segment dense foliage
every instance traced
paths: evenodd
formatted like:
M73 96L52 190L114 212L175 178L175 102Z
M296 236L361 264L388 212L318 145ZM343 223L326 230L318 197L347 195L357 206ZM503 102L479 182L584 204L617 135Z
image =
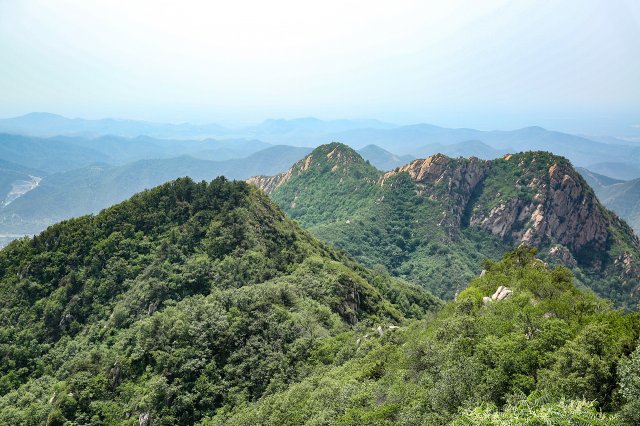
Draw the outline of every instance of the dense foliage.
M380 264L370 271L302 230L255 187L219 178L208 184L183 178L142 193L95 216L86 216L57 224L36 237L15 241L0 252L0 425L296 425L527 425L550 424L583 425L632 425L640 423L640 314L613 309L610 302L575 287L570 269L552 267L536 258L536 250L523 246L507 253L501 261L484 260L481 273L446 306L417 285L391 277ZM388 237L397 236L396 247L418 238L403 234L401 226L418 218L407 211L428 214L427 202L408 191L397 191L394 199L377 212L393 219L380 227ZM501 285L512 292L502 300L490 299ZM319 217L343 219L341 210L322 212ZM388 246L375 256L402 256ZM393 185L411 184L404 175ZM367 174L366 162L358 173Z
M511 205L515 199L524 204L533 201L540 186L551 185L548 173L551 166L558 166L572 170L568 160L543 152L516 153L509 159L497 159L485 165L487 172L472 193L459 196L464 190L459 184L470 176L464 174L472 160L461 158L445 160L448 168L462 172L454 186L445 179L416 182L406 173L383 174L347 146L337 142L317 147L307 158L295 164L285 175L287 179L269 194L285 212L320 238L344 250L366 266L392 274L425 287L440 297L450 299L465 288L468 281L478 273L480 263L484 258L499 259L503 253L519 244L507 235L494 234L470 222L470 217L488 217L488 212L500 205ZM606 248L596 250L587 245L571 252L569 261L578 282L625 307L635 309L640 293L633 290L640 282L631 271L622 272L621 259L631 255L636 265L640 256L640 246L632 230L612 213L598 206L608 224ZM563 261L550 255L549 250L557 243L551 235L540 235L537 241L542 259L555 265ZM514 227L523 232L532 225L517 217L513 218ZM578 174L573 173L587 193L591 190ZM549 224L562 232L561 224ZM466 196L469 200L464 206L459 205ZM502 223L508 223L512 218L503 218Z
M573 287L571 273L565 268L550 269L534 257L535 251L524 246L508 254L501 262L486 262L486 275L472 281L470 286L435 316L383 334L351 332L351 358L337 357L325 368L282 391L262 397L259 401L229 412L222 412L206 421L206 425L286 425L309 424L372 425L428 425L449 424L456 425L637 424L640 377L638 339L640 332L640 316L611 309L608 302ZM504 300L483 302L482 297L492 295L500 284L507 286L514 294ZM344 354L344 342L327 345Z
M283 215L262 193L246 184L218 178L209 184L180 179L140 194L95 216L87 216L54 225L35 238L16 241L0 252L0 424L190 424L222 408L231 409L281 389L307 375L326 359L323 346L326 339L345 340L351 329L403 323L406 318L420 318L440 303L420 288L365 269L311 237Z

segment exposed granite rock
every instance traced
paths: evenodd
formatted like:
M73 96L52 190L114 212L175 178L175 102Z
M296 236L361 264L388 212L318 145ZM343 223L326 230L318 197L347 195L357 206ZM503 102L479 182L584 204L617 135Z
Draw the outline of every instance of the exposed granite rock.
M560 260L561 262L570 267L574 267L578 265L575 259L567 248L561 245L553 245L549 251L549 255Z
M437 199L444 202L450 209L445 216L451 226L459 226L462 222L466 210L478 186L485 177L491 166L491 161L486 161L473 157L466 159L454 159L438 153L425 159L419 159L384 174L379 183L382 187L396 175L407 172L412 180L421 186L421 192L428 195L433 199Z
M495 292L491 297L491 300L496 301L501 301L507 298L512 295L512 290L504 286L499 286Z
M246 180L249 183L255 185L262 190L268 194L270 194L283 184L287 182L291 177L292 169L289 169L287 172L272 176L258 176L252 177Z
M593 192L569 163L558 157L530 154L505 156L502 160L486 161L475 158L465 159L454 159L438 154L425 159L416 160L384 174L379 183L384 186L400 173L406 172L419 187L419 191L426 196L443 202L444 211L441 225L454 229L469 226L479 227L503 238L539 247L554 243L564 246L569 252L560 252L558 248L549 254L557 257L570 267L576 266L576 259L582 251L590 251L589 266L599 270L602 266L600 254L605 252L610 235L608 218ZM485 198L499 200L491 209L477 203L478 196L484 192L485 181L499 161L519 162L514 164L522 171L522 177L513 182L502 182L521 191L525 190L533 195L529 198L518 195L484 194Z
M586 248L595 252L602 252L606 250L607 240L609 234L608 221L593 192L568 164L554 163L549 167L546 176L535 177L527 185L535 191L535 195L531 201L521 197L515 197L501 203L487 214L475 210L470 222L502 237L508 236L515 241L537 246L553 241L565 246L575 254ZM592 266L599 269L600 261L596 256L592 261Z

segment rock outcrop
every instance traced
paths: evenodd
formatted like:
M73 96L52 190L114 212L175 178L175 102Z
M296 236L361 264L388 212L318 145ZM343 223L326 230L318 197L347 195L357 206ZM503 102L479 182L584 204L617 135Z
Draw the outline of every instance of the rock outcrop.
M384 174L378 183L383 187L393 181L393 177L406 172L416 184L420 193L432 199L441 201L443 206L441 226L452 228L477 227L518 244L524 243L538 247L554 244L558 245L549 254L559 259L568 266L576 267L576 259L586 259L590 267L597 269L602 267L602 256L610 243L611 233L611 216L600 204L590 187L565 159L546 153L524 153L505 156L501 159L488 161L475 158L465 159L453 159L439 154L425 159L417 160ZM631 244L640 249L637 239L631 232Z
M482 299L483 305L487 305L492 302L498 302L504 300L509 297L512 296L513 292L511 289L505 286L499 286L491 297L485 295Z
M532 176L526 187L534 193L532 198L516 196L504 200L488 212L478 209L474 210L470 223L490 231L503 237L507 236L518 242L539 246L547 242L556 242L567 247L572 253L579 253L584 249L600 252L606 249L608 234L608 221L604 211L592 191L570 165L554 162L543 175Z
M408 173L412 180L418 184L421 192L428 195L434 199L445 201L450 207L454 225L460 225L463 220L463 216L478 186L482 182L490 168L491 162L472 157L468 159L453 159L441 154L437 154L428 158L415 160L405 166L399 167L384 174L380 181L381 187L400 173Z
M346 145L334 143L319 147L284 173L271 177L258 177L248 180L274 196L278 203L308 228L319 227L330 242L343 247L355 247L354 241L376 245L381 241L395 251L368 247L365 251L386 267L392 269L405 262L414 279L421 280L434 272L410 260L427 256L442 257L437 261L424 263L430 267L451 268L454 274L461 262L488 256L492 250L505 250L524 243L536 247L545 260L580 269L580 279L599 283L593 287L613 289L611 293L600 291L606 297L618 297L621 291L640 300L640 241L627 224L602 206L591 188L566 159L546 152L530 152L511 154L492 160L473 158L452 158L439 154L412 162L385 173L378 171ZM326 194L321 204L314 203L320 193ZM385 233L403 232L397 239ZM351 255L358 256L363 251L356 247ZM456 293L450 287L445 290L450 296ZM405 203L402 211L393 203Z

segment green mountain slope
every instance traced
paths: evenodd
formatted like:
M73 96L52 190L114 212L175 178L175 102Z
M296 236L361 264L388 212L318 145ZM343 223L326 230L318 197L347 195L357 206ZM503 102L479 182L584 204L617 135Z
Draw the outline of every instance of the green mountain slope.
M442 297L451 298L465 287L468 280L479 272L483 258L498 258L505 251L521 243L531 244L541 248L541 257L553 264L565 264L572 268L580 282L625 306L634 307L640 299L640 242L627 225L600 205L592 190L566 159L542 152L521 153L490 161L460 158L454 159L439 155L415 161L387 173L378 171L347 146L335 143L320 147L287 171L272 177L257 177L249 180L269 193L286 212L319 237L344 249L366 265L380 269L422 285Z
M352 334L353 358L336 360L314 374L278 392L264 396L256 403L219 413L202 423L206 425L289 425L312 424L363 425L466 425L478 426L501 425L631 425L640 421L640 378L639 313L625 314L610 309L605 301L575 289L567 268L548 269L527 246L506 255L503 261L485 263L486 275L472 281L468 288L434 317L382 333ZM510 295L501 300L487 300L502 285L507 285Z
M347 345L344 356L349 356L351 331L405 323L406 318L419 318L440 305L438 301L419 287L367 270L310 236L289 219L261 192L242 182L229 182L222 178L200 184L184 178L141 193L94 216L85 216L54 225L35 238L15 241L0 253L0 424L127 424L160 425L191 424L220 410L232 410L307 377L331 359L341 357L333 351L341 340Z

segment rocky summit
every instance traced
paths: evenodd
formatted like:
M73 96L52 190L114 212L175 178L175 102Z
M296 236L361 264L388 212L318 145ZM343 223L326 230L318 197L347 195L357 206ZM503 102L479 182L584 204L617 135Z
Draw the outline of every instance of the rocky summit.
M482 258L498 257L500 252L523 243L537 247L543 259L551 264L562 264L572 268L578 281L625 306L633 307L640 299L638 271L640 256L640 241L626 223L601 205L593 190L566 159L546 152L527 152L507 155L496 160L481 160L477 158L452 158L439 154L412 162L385 173L377 170L346 145L335 143L321 146L284 173L270 177L256 177L249 180L267 192L286 211L320 237L344 249L365 264L386 268L391 273L421 284L443 297L451 297L461 290L462 282L478 272ZM384 251L382 245L394 247Z

